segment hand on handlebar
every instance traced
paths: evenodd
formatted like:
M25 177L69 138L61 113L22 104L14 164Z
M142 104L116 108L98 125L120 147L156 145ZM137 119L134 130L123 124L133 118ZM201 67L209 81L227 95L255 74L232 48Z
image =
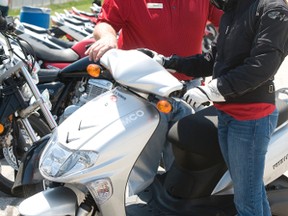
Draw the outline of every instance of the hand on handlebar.
M147 55L161 65L164 66L165 58L162 54L158 54L158 53L152 50L145 48L138 48L140 49L136 49L141 52L142 52Z
M177 65L177 61L179 57L175 55L173 55L169 57L165 57L165 56L154 51L146 48L139 48L137 50L142 52L150 57L161 65L170 72L172 73L176 72L176 70L175 66Z
M217 84L218 80L216 79L211 80L206 86L200 86L193 88L189 90L184 94L183 98L186 102L192 106L197 108L201 105L205 104L205 105L209 104L209 101L219 102L223 102L226 100L225 99L219 91L217 87Z

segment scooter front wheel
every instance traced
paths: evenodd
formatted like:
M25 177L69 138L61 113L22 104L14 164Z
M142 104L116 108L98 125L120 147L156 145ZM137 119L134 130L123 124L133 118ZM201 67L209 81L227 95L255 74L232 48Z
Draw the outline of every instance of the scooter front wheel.
M17 122L17 126L20 132L16 140L24 140L25 144L20 146L24 149L20 149L13 145L6 147L1 148L4 157L0 160L0 191L1 191L9 195L13 195L11 190L13 186L18 169L22 159L14 155L17 152L22 152L24 155L32 145L33 143L29 137L23 125L19 122ZM51 131L47 124L36 115L32 114L28 119L33 129L38 137L42 137L51 132ZM2 142L13 142L14 137L12 131L9 133L4 140L0 140ZM24 190L22 194L17 194L17 196L27 196L33 194L27 194ZM36 191L31 193L35 193L41 190L37 185Z

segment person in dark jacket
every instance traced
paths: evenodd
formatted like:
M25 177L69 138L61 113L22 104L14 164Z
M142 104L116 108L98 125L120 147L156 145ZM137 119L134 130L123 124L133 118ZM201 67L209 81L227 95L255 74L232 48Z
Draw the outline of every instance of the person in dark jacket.
M165 57L154 52L154 58L170 71L176 70L190 76L198 77L212 75L212 81L206 85L194 88L187 91L183 98L191 105L197 106L211 100L218 111L218 135L221 150L231 176L234 188L234 202L239 216L270 216L271 212L267 198L263 181L265 161L266 154L271 135L276 127L278 113L275 107L275 93L273 81L274 76L288 52L288 10L287 1L283 0L211 0L212 3L225 12L221 20L217 42L209 54L192 56L184 58L174 55L170 57Z

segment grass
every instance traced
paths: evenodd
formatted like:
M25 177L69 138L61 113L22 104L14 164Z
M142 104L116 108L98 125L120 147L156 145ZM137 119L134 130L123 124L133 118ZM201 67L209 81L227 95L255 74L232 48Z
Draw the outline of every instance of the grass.
M77 1L69 2L61 4L53 4L47 7L51 9L51 15L52 15L56 12L61 13L65 12L63 10L65 9L70 10L72 7L73 6L77 8L77 9L82 11L91 12L90 7L91 5L92 7L92 0L88 1L89 0L79 0ZM9 16L19 16L20 14L20 9L10 9L9 12Z

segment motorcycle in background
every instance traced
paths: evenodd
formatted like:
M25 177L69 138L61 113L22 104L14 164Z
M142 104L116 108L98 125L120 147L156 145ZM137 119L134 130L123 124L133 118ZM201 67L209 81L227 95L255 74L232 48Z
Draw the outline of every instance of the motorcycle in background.
M99 2L95 3L93 2L91 7L90 8L91 12L95 14L96 14L97 18L98 16L98 15L101 11L102 5L101 7L101 2L97 1Z
M91 19L91 16L90 18L86 16L86 17L83 16L81 12L74 7L72 7L72 10L68 10L64 9L64 16L69 19L70 18L77 20L81 22L85 25L90 25L88 26L94 27L96 23L97 19L94 14L94 19Z
M92 13L90 13L83 11L79 10L75 7L71 7L73 8L68 12L70 12L81 17L83 17L89 19L92 23L96 24L97 19L98 15L99 14L101 10L101 6L97 6L99 5L93 3L91 7L90 8L90 9Z
M98 74L97 70L101 70L96 63L89 61L89 57L84 57L62 69L40 69L39 74L39 82L37 86L41 93L48 89L50 101L52 106L51 111L53 115L55 120L60 123L66 118L74 111L90 100L107 91L111 90L114 86L113 81L109 75L102 75L98 76ZM95 72L97 75L95 78Z
M44 32L42 34L38 32L36 27L34 33L31 29L31 24L30 26L30 30L27 29L25 24L23 25L17 18L13 20L13 25L15 29L14 31L18 36L21 40L20 41L22 46L25 47L26 51L34 55L36 58L41 68L50 69L54 69L59 68L61 69L78 60L86 56L85 52L88 46L95 42L95 39L89 38L83 40L69 45L71 47L67 47L67 42L64 44L64 40L59 40L63 42L61 43L51 36Z
M114 84L108 79L110 78L100 77L94 78L92 74L87 73L87 66L92 63L84 53L86 50L86 46L88 46L96 40L92 39L89 39L78 42L70 48L62 49L51 48L43 41L31 35L25 33L25 30L21 31L22 27L21 23L15 19L13 25L14 27L21 44L25 49L27 53L34 54L41 65L41 68L38 73L39 79L37 86L41 92L45 91L49 91L50 101L52 105L51 111L56 121L59 123L71 112L94 97L112 88Z
M87 38L91 38L92 37L93 29L93 25L90 24L88 25L78 20L66 17L65 18L65 14L55 13L56 14L51 16L51 21L53 26L57 26L57 28L66 33L67 39L71 40L72 41L80 41Z
M134 50L125 51L112 49L106 52L100 61L103 68L103 73L110 73L115 81L115 88L91 100L79 108L65 120L51 133L50 138L40 140L36 151L29 152L14 185L13 190L17 190L26 185L40 181L46 181L47 189L24 200L19 207L20 214L24 216L49 215L75 215L116 216L135 215L139 216L178 215L213 216L217 215L230 216L237 214L233 202L233 186L229 173L222 157L217 138L217 117L215 108L211 106L179 120L169 131L168 138L172 145L175 158L174 165L167 171L153 169L160 161L162 146L160 142L154 142L168 132L162 129L160 112L169 114L173 108L171 101L181 98L185 91L185 86L153 60L141 52ZM264 179L273 215L287 216L288 208L288 179L282 174L287 171L288 161L284 159L288 153L287 141L288 137L288 88L277 90L276 103L280 113L277 128L273 135L268 148ZM148 180L156 174L153 182ZM39 175L30 175L35 172ZM38 161L33 159L41 157Z
M93 98L102 93L113 88L113 83L106 78L102 77L95 79L87 72L87 66L91 63L87 57L73 63L61 70L59 69L41 69L37 70L37 90L48 93L50 99L49 103L51 103L51 113L53 121L60 123L75 110L82 105ZM4 147L2 148L5 158L5 163L9 164L10 170L12 173L13 178L6 176L0 177L1 180L0 185L0 190L8 194L11 194L11 189L14 179L14 171L17 172L20 163L20 159L36 139L30 140L26 134L26 140L29 140L29 145L27 144L20 146L11 138L18 137L22 138L23 136L14 135L19 131L11 130L1 136L1 142ZM45 116L46 111L38 110L38 107L34 105L36 110L31 110L32 114L28 116L30 124L37 134L37 139L52 131L42 120ZM13 48L13 50L21 48L21 44L20 39L16 41L12 41L16 48ZM17 155L17 160L14 151L16 145L18 145L17 149L20 152L20 147L25 149ZM22 196L28 192L13 193L13 195ZM9 28L12 35L13 29L13 25ZM5 109L8 108L3 105L1 108ZM21 52L25 52L25 50L21 50ZM3 168L3 173L6 173ZM16 53L19 54L20 50Z
M39 91L37 87L39 66L32 55L28 55L22 48L17 38L13 32L13 25L4 18L0 17L0 101L0 143L4 158L1 159L0 170L0 190L7 194L11 194L11 189L15 179L16 174L22 159L33 143L45 135L51 132L57 125L49 109L47 100ZM41 112L43 119L38 118ZM3 171L7 168L11 173ZM11 174L11 176L6 175L6 173Z
M75 43L75 42L64 40L60 38L61 36L56 36L54 32L57 31L56 28L47 29L42 27L36 26L36 25L24 22L20 22L20 21L17 17L15 18L14 19L15 28L15 32L17 35L26 34L31 35L31 37L36 38L39 40L44 41L42 42L47 43L47 46L51 48L60 49L71 48ZM62 36L66 34L65 33L61 33L63 34Z
M218 34L218 32L214 25L210 22L207 22L205 29L205 31L202 42L202 51L203 53L207 53L211 48L211 44L216 41Z

